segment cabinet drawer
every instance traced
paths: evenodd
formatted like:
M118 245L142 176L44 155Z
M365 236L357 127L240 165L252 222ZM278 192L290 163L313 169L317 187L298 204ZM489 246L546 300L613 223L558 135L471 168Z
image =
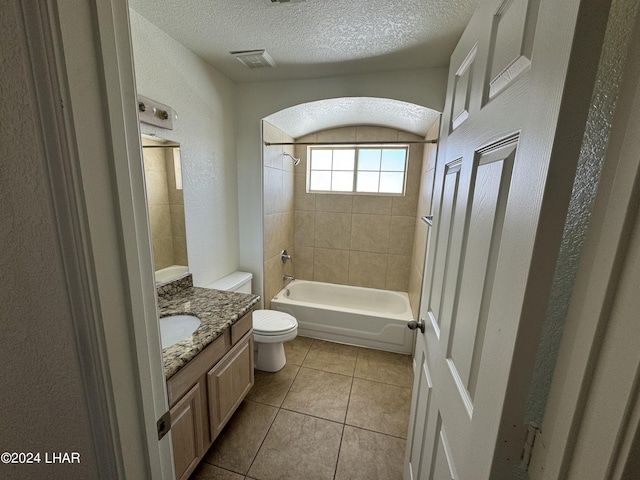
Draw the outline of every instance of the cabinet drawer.
M231 327L231 342L233 346L248 332L252 329L252 312L249 312L234 324Z

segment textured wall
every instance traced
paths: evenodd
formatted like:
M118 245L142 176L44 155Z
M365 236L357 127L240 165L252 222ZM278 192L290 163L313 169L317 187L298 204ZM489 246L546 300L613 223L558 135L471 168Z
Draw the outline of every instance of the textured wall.
M437 149L437 144L425 144L420 181L420 185L416 218L414 242L409 280L409 296L414 318L418 318L424 268L429 227L420 217L430 214L435 176ZM437 139L439 135L440 117L428 129L425 139Z
M0 2L0 89L0 107L3 113L0 124L0 227L0 277L3 287L0 291L1 316L0 357L2 364L0 411L1 452L80 452L82 463L73 465L48 465L44 463L29 465L0 465L0 477L17 480L38 478L59 479L96 478L95 461L85 398L75 345L75 340L58 243L44 163L37 139L37 119L33 116L34 101L28 88L29 79L26 73L25 53L19 40L20 25L14 7L17 2Z
M284 157L283 152L294 154L294 146L263 146L264 242L264 298L265 308L269 308L271 299L284 286L283 274L294 275L293 265L297 258L294 245L294 167L293 162L289 157ZM266 121L263 124L263 134L265 142L291 142L295 140ZM284 265L281 260L281 250L286 250L293 257L293 262L287 261Z
M638 2L634 0L614 0L608 23L604 44L581 151L558 259L554 276L552 290L547 309L541 342L529 396L529 404L525 421L541 425L550 388L563 330L584 245L594 199L597 192L601 169L609 139L610 129L628 50L628 42L638 11Z
M418 203L422 166L423 144L412 144L410 148L405 196L389 196L306 193L306 175L307 147L302 145L296 146L295 155L303 160L295 171L295 252L294 267L296 277L311 280L408 292L412 257L416 214ZM327 142L421 140L417 135L388 128L368 126L353 126L321 131L297 140Z
M235 88L233 83L184 47L132 10L131 23L137 89L140 94L170 106L175 110L178 116L172 131L141 124L142 133L154 133L159 137L179 142L181 147L188 257L190 270L193 274L194 284L202 286L238 269L239 254L238 223L238 195L234 128Z

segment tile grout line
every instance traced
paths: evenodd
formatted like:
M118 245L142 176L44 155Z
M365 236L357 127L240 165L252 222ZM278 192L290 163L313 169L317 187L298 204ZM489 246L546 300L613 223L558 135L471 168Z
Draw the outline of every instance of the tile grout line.
M342 447L342 444L347 423L347 417L349 409L349 405L351 400L351 395L355 376L355 372L357 367L357 361L359 354L359 350L356 350L356 360L354 366L353 372L351 376L351 383L348 397L347 406L345 413L344 421L342 427L342 432L339 445L338 451L338 455L336 459L336 464L334 470L333 480L337 479L336 478L338 465L340 460L340 456Z

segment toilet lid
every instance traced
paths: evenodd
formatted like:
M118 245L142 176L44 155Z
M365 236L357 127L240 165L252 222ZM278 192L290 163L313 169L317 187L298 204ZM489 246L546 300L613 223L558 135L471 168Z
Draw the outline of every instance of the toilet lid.
M291 315L283 312L271 310L258 310L253 312L253 327L254 331L264 334L277 334L283 332L289 331L297 327L297 320Z

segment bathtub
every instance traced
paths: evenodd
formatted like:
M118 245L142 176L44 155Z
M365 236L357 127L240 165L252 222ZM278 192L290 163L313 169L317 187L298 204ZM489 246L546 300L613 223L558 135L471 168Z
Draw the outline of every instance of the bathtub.
M164 283L186 274L188 271L188 267L180 265L173 265L159 270L155 271L155 280L157 284Z
M415 333L407 328L407 322L413 318L407 293L300 280L295 280L290 283L272 299L270 308L292 314L298 321L298 335L411 355Z

